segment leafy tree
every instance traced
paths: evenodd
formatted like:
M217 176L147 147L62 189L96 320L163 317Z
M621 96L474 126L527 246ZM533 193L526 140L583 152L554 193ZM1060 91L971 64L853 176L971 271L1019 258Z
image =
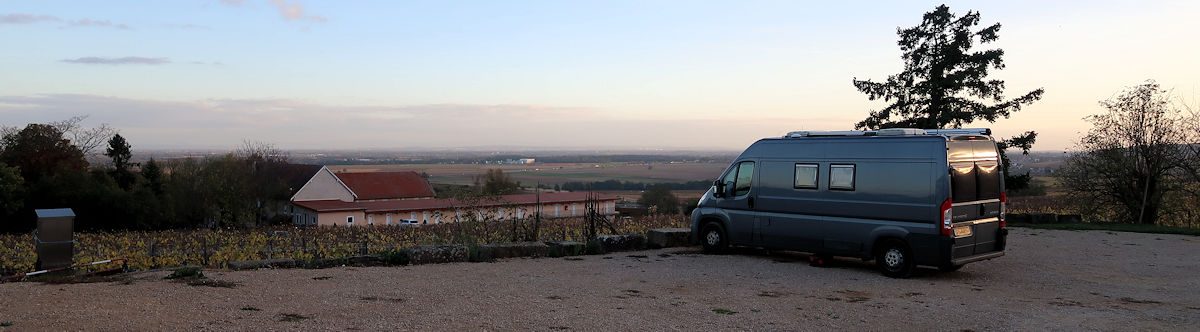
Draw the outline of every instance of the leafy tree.
M1194 165L1198 156L1191 151L1196 142L1196 133L1188 129L1188 119L1179 108L1172 106L1169 94L1151 80L1131 88L1114 98L1100 103L1107 112L1087 117L1094 127L1078 142L1079 151L1070 157L1059 173L1063 184L1077 201L1083 204L1080 209L1100 216L1146 224L1155 224L1166 211L1173 194L1196 186L1187 175L1188 165ZM1182 204L1187 209L1195 209L1194 205Z
M970 11L960 17L950 11L949 7L941 4L931 12L924 13L921 25L905 29L897 28L904 67L901 73L889 76L884 82L853 79L854 86L871 100L881 99L891 104L880 110L872 111L868 117L855 125L858 129L874 129L904 127L913 128L956 128L978 121L994 122L1000 118L1007 118L1014 112L1042 97L1044 90L1040 88L1013 99L1004 100L1005 81L987 78L991 69L1004 69L1003 49L974 50L976 44L987 44L997 40L1001 25L997 23L978 30L973 30L980 22L980 12ZM1031 131L1001 142L1001 148L1019 148L1026 154L1036 139L1036 133ZM1018 177L1010 176L1008 169L1010 162L1002 150L1006 183L1010 189L1021 189L1029 183L1029 174Z
M655 206L657 213L668 214L672 214L679 213L680 204L678 197L674 195L669 186L661 185L656 185L650 187L644 191L638 201L638 203L648 206Z
M481 190L484 195L502 195L518 193L520 190L520 184L514 181L500 169L488 169L483 176Z
M8 166L0 162L0 216L11 216L24 206L24 181L18 169Z
M2 141L4 148L0 153L0 161L19 168L22 176L26 182L35 183L43 177L63 172L86 170L88 164L82 152L68 140L63 137L63 133L53 126L41 124L30 124L23 129L5 136Z

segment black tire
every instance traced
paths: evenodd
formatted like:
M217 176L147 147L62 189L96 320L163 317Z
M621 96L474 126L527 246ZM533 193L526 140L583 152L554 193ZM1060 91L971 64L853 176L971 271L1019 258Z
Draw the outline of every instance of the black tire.
M965 265L954 265L948 264L939 267L939 271L946 272L953 272L957 271L963 267Z
M905 243L899 240L892 239L882 242L878 247L875 258L876 263L883 275L893 278L907 278L911 276L915 266L911 251Z
M700 236L700 240L706 253L715 254L725 253L727 251L729 244L727 234L722 226L716 222L710 222L705 224L701 230Z

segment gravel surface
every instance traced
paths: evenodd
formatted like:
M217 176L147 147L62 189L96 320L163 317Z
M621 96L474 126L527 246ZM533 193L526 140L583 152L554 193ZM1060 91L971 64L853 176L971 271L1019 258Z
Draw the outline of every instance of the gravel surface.
M443 330L1085 330L1194 330L1200 323L1200 237L1096 231L1013 230L1006 257L972 264L953 274L924 270L910 280L884 278L870 265L857 260L839 260L834 267L809 267L803 254L746 250L734 255L701 255L693 247L571 258L516 259L493 263L469 263L400 267L269 270L229 272L206 271L210 282L199 285L163 280L164 272L133 274L128 280L78 284L0 283L0 326L0 330Z

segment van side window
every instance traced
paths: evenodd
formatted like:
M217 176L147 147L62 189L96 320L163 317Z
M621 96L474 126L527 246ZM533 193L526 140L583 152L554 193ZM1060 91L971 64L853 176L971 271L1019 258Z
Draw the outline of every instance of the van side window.
M721 180L724 185L724 192L721 194L728 195L732 195L732 192L737 175L737 167L732 167L729 171Z
M819 166L816 164L795 164L795 170L794 189L818 189L818 180Z
M829 189L834 190L855 190L855 165L851 164L831 164L830 168Z
M751 188L754 170L754 162L749 161L739 163L737 170L737 174L734 186L734 196L740 196L748 194Z

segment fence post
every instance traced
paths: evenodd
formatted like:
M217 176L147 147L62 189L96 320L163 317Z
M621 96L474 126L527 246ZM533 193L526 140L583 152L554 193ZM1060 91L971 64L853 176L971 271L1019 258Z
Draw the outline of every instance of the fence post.
M202 235L202 239L201 243L202 249L201 253L202 255L202 263L206 268L209 264L209 260L210 256L209 253L209 249L207 241L207 237Z
M151 242L149 250L150 262L151 267L155 268L159 267L157 263L157 240L155 240Z

